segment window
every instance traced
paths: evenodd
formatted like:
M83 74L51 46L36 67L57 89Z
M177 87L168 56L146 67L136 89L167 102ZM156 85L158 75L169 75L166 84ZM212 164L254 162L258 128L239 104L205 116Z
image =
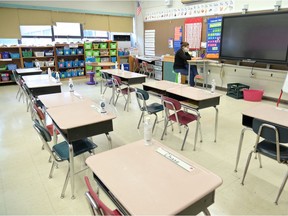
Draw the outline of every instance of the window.
M51 44L52 42L52 38L36 38L38 37L32 38L25 38L23 37L21 41L22 41L22 44L27 45L44 45Z
M102 31L88 30L84 30L83 33L85 40L86 38L89 39L107 39L109 38L108 33L107 31Z
M57 22L55 27L54 25L53 27L54 31L54 35L57 37L58 36L77 36L81 37L81 32L80 23L67 23Z
M52 31L51 26L20 26L20 29L22 37L25 36L34 36L38 37L45 36L52 36Z
M18 39L6 39L0 38L0 45L3 45L1 44L6 45L17 45L18 43Z

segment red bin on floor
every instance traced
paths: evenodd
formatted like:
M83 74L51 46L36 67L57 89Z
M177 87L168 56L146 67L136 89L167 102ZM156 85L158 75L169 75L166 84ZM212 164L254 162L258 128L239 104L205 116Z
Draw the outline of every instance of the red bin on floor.
M256 101L261 101L264 93L264 91L262 90L248 89L244 89L243 92L244 100L249 101L258 102Z

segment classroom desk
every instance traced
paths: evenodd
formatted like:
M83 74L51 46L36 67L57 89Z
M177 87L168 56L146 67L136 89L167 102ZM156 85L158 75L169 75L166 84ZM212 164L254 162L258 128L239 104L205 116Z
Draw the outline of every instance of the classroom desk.
M246 130L252 130L252 126L253 120L254 118L280 125L284 127L288 127L288 110L271 105L260 103L262 104L255 105L252 107L250 107L242 112L242 124L244 127L241 132L237 153L235 169L234 171L237 172L237 169L240 157L242 146L244 135Z
M50 77L46 74L40 74L42 75L24 76L22 78L29 89L33 95L34 96L36 96L46 94L57 93L61 92L61 87L62 83L57 83L55 78L51 77Z
M183 214L195 215L203 211L209 215L208 207L214 203L215 191L222 183L222 179L213 173L158 142L159 141L153 140L150 146L145 145L143 140L132 143L86 158L86 162L94 174L95 179L124 215L168 215ZM179 165L181 162L188 168L186 169Z
M135 84L140 84L145 82L147 75L137 73L129 71L127 71L119 69L103 69L100 71L111 75L120 77L122 82L127 84L129 86ZM129 88L128 91L127 108L127 112L129 109L130 93ZM115 96L114 89L112 94L113 104L115 100ZM101 83L101 90L102 88L102 81Z
M73 147L70 142L84 138L101 134L105 134L111 146L111 139L108 132L113 131L113 124L112 120L116 118L116 116L114 113L110 113L102 114L97 110L97 106L94 102L89 100L86 100L81 103L74 103L56 107L52 107L46 110L47 114L49 115L53 122L55 126L69 144L70 168L70 176L72 199L75 199L74 192L74 166Z
M86 65L92 66L95 70L96 67L110 67L115 66L115 63L111 62L86 62Z
M182 86L182 84L179 84L177 83L164 80L160 80L162 81L147 82L142 84L145 91L147 91L151 92L155 94L155 93L159 96L163 95L167 95L166 94L167 89L172 88L174 88Z
M23 76L27 75L25 76L30 75L34 75L41 74L42 72L42 70L38 68L18 68L17 70L16 68L16 73L19 75Z
M192 60L187 60L189 66L188 69L188 77L191 75L190 74L190 65L193 65L203 67L204 78L203 87L205 86L207 89L208 81L208 73L206 68L207 66L207 64L211 63L215 63L218 61L206 59L194 59ZM190 81L190 80L189 77L188 79L188 85Z
M73 103L78 103L83 102L84 98L76 92L75 91L73 92L65 92L42 95L39 95L38 99L44 104L45 108L50 109L48 108L54 107L72 104Z

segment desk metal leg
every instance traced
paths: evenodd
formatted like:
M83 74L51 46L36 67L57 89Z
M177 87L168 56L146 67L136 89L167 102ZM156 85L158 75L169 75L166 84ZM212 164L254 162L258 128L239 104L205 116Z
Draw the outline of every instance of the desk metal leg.
M106 136L108 140L110 147L111 150L112 148L112 140L109 134L110 133L105 133Z
M250 128L246 127L242 129L241 132L239 143L238 148L236 160L236 163L234 171L237 172L237 169L240 157L242 146L243 141L245 132L247 130L253 130Z
M209 216L211 215L208 209L207 208L203 210L204 215Z
M70 174L71 190L71 195L72 193L71 199L75 199L74 190L75 186L74 177L74 158L73 147L72 143L69 143L69 156L70 164L69 162L70 168Z
M191 73L190 75L191 72L190 67L190 63L188 63L188 84L190 87L190 79Z
M219 112L217 107L215 105L214 107L216 112L215 119L215 129L214 134L215 132L214 136L216 136L214 138L214 142L216 142L217 135L218 125L218 114Z

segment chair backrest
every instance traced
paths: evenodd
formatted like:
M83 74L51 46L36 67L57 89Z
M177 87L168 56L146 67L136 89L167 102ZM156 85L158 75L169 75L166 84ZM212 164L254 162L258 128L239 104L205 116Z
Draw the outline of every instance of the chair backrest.
M42 121L46 120L45 119L45 115L39 107L34 103L33 105L33 109L37 115L38 119Z
M143 111L147 109L146 106L147 108L146 99L147 101L149 99L149 95L147 91L137 88L136 89L136 96L139 107L141 111Z
M169 97L163 96L162 95L162 100L163 106L167 109L177 111L181 109L181 105L179 101L175 99Z
M109 80L110 78L108 74L108 73L105 72L101 72L101 75L104 80Z
M104 204L100 199L97 194L93 189L91 185L88 177L86 176L84 177L86 185L88 189L88 191L90 195L93 199L99 210L101 211L102 215L121 215L119 214L118 214L114 211L113 211Z
M261 137L265 139L270 142L275 143L279 142L280 143L288 143L288 128L275 124L265 121L257 119L253 119L253 125L252 123L253 131L256 133Z
M115 87L119 87L122 83L121 78L117 76L112 76L112 80L113 84Z
M15 70L12 70L12 73L16 83L19 85L20 85L19 79L21 78L16 72Z

